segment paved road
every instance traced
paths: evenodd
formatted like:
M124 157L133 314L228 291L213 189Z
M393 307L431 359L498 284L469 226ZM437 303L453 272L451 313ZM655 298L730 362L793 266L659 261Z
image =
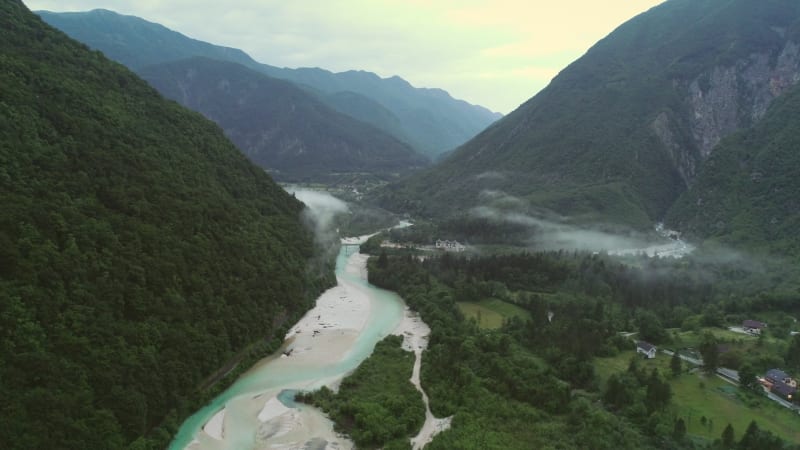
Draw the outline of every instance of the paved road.
M800 414L800 407L791 403L780 397L771 392L764 390L767 397L776 402L787 408L797 412Z
M703 361L699 359L692 358L688 356L679 353L679 357L683 360L691 363L698 366L702 366L703 365ZM670 351L671 350L662 349L661 352L669 356L672 356L674 352Z
M719 375L723 377L734 381L738 383L740 381L738 371L732 370L733 369L722 368L718 368L716 371Z

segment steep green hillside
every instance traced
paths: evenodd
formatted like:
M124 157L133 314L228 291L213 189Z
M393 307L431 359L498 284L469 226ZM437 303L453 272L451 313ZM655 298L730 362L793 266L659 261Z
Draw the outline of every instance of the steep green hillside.
M501 116L484 108L453 98L443 90L415 88L399 77L381 78L373 73L362 71L335 73L316 68L287 69L258 63L240 50L216 46L195 40L156 24L131 16L124 16L102 9L87 12L67 13L38 12L44 20L78 40L137 71L147 66L199 56L239 63L273 77L288 80L313 93L341 112L368 123L410 144L417 150L431 158L460 145L481 131ZM399 124L386 115L385 110L398 120Z
M327 180L341 173L364 172L387 175L406 172L427 164L426 158L413 151L410 147L378 129L335 111L289 82L272 78L238 64L203 58L185 60L153 66L140 70L142 77L163 94L190 108L200 112L220 125L231 140L255 163L267 169L278 178L289 181L310 181Z
M0 399L0 449L119 449L140 438L134 448L149 448L142 436L148 433L153 448L165 448L171 430L197 397L200 383L246 346L272 339L278 329L305 309L319 284L306 274L306 262L312 253L312 241L299 222L302 206L236 150L215 124L163 98L135 75L48 26L17 0L0 2Z
M383 192L383 206L431 216L452 214L480 204L481 191L502 192L523 198L537 208L545 208L578 221L617 222L644 228L660 218L696 176L696 171L722 137L759 121L772 100L790 88L800 75L800 3L790 0L771 0L756 3L750 0L670 0L620 26L557 76L546 89L456 151L441 164Z
M773 104L762 121L752 128L726 139L717 147L692 186L671 209L667 219L670 224L698 238L708 238L728 244L800 256L800 242L797 231L800 226L800 120L800 88L796 88Z

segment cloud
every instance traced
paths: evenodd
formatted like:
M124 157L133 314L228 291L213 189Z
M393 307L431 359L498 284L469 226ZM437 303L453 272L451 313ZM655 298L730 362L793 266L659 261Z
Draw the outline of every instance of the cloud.
M469 211L472 216L521 226L530 228L529 244L539 250L575 250L621 254L632 254L645 253L649 255L672 256L680 256L690 253L694 248L688 243L666 239L657 239L652 235L647 235L620 227L600 226L581 226L568 223L568 219L546 210L540 210L532 206L524 199L511 195L499 190L484 190L479 195L478 201L483 204Z
M476 175L476 179L481 180L485 179L490 180L505 180L507 176L498 171L486 171Z
M333 223L334 219L337 215L349 212L349 208L345 202L331 195L324 192L308 190L298 190L293 187L288 187L285 189L308 207L304 211L304 218L312 229L318 242L323 243L336 239L338 236L333 228Z
M531 228L531 238L529 242L535 248L541 250L556 250L609 251L648 247L644 241L636 237L585 228L552 221L538 217L517 212L507 212L491 207L482 206L474 208L471 212L474 216L499 221L525 226Z

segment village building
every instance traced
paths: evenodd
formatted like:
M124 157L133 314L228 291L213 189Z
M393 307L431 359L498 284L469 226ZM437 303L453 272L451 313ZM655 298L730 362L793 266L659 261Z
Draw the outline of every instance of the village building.
M767 327L767 324L759 321L753 320L744 320L742 324L742 328L743 328L745 332L752 334L760 335L763 329Z
M637 354L641 354L648 359L653 359L656 357L657 349L654 345L644 341L637 341L636 346L636 350Z
M765 379L770 382L773 383L781 382L796 388L798 383L790 377L787 373L779 369L770 369L766 374Z
M770 390L775 394L786 399L790 401L794 398L797 388L781 382L773 384Z
M766 387L773 393L789 400L792 400L797 391L797 381L780 369L770 369L764 378Z
M435 244L436 249L447 251L458 252L463 252L466 248L465 246L457 241L443 240L437 240Z

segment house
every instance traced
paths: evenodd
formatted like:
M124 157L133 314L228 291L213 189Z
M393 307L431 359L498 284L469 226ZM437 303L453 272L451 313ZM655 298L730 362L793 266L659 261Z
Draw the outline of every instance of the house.
M787 373L779 369L770 369L766 374L764 378L760 380L761 384L769 391L791 402L797 391L797 381L792 379Z
M778 381L772 385L771 389L770 389L773 393L791 401L797 390L797 388L786 383Z
M742 328L743 328L745 332L752 334L760 335L763 329L767 327L767 324L759 321L753 320L744 320L742 324Z
M462 252L467 248L457 241L441 240L436 240L435 247L440 250L458 252Z
M770 369L766 374L765 379L771 383L775 384L778 383L783 383L791 387L797 388L797 382L791 378L788 374L783 371L779 369Z
M644 341L637 341L636 346L636 350L637 354L639 353L643 354L645 358L652 359L656 357L657 348L654 345Z

